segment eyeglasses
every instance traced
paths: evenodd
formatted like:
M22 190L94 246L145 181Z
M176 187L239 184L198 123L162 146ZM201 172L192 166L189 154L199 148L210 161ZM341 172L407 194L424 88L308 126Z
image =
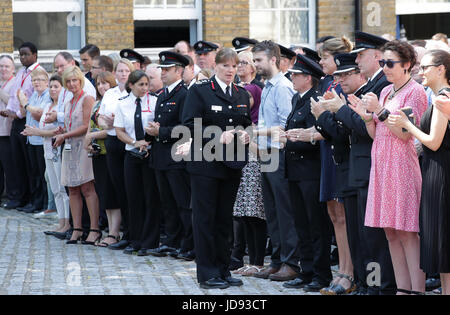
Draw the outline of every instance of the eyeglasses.
M430 64L432 65L427 65L419 66L419 68L421 72L425 72L429 67L437 67L441 65L439 64Z
M333 75L335 81L346 79L348 77L354 74L358 74L360 72L354 71L348 71L350 72L346 72Z
M399 61L387 60L381 59L383 60L379 60L379 64L383 69L386 66L390 69L394 68L395 64L400 63L403 61Z

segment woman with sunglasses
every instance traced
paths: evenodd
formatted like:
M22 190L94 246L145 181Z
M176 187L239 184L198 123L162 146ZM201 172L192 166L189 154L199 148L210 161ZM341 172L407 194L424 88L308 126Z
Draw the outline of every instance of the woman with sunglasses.
M54 236L62 240L66 238L66 234L70 229L69 216L70 218L69 198L64 187L61 184L61 149L52 147L52 139L58 130L59 122L45 123L47 117L47 113L58 111L58 100L60 92L62 89L62 78L58 75L53 75L49 81L49 91L50 97L49 102L45 105L41 115L38 127L27 125L22 134L28 136L39 136L43 138L43 142L45 165L50 187L54 197L59 220L59 225L57 229L53 231L49 231L43 232L47 235Z
M434 274L441 273L442 295L450 295L450 232L449 228L450 218L450 195L449 191L450 177L450 132L448 120L442 112L433 104L422 117L420 129L410 122L407 116L402 111L395 115L390 115L388 121L391 126L404 128L422 143L424 147L422 161L422 177L423 175L420 219L420 244L421 254L420 265L422 270L428 274ZM444 91L450 88L450 54L441 50L435 50L428 53L423 57L420 67L420 74L423 78L423 85L431 88L437 98L448 98Z
M392 125L387 122L390 113L397 114L402 110L410 110L416 119L420 119L426 110L428 102L423 86L414 81L411 76L411 71L416 62L416 55L413 47L406 42L394 41L388 43L381 49L384 55L380 62L388 81L392 83L383 90L378 101L376 94L368 93L361 99L349 95L349 100L355 110L364 119L369 134L374 140L372 150L372 163L366 212L365 225L371 227L384 229L387 237L397 285L397 294L422 294L425 290L425 274L420 269L419 213L422 185L422 176L412 134L404 131L401 127Z

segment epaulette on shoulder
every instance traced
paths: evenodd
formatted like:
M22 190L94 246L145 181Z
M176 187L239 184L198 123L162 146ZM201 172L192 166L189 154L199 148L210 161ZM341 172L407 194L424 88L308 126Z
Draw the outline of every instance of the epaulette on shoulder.
M119 101L122 100L123 100L129 97L130 94L127 95L120 98L119 97Z
M245 90L246 92L246 89L242 86L238 84L233 83L233 86L237 89Z
M198 81L194 84L199 85L204 85L209 83L212 81L209 79L206 79Z

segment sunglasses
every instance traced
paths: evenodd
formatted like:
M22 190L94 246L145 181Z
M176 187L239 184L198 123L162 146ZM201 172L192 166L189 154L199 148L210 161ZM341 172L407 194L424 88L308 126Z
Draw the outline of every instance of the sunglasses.
M387 60L381 59L383 60L379 60L379 64L383 69L386 66L390 69L394 68L395 64L400 63L403 61L399 61Z

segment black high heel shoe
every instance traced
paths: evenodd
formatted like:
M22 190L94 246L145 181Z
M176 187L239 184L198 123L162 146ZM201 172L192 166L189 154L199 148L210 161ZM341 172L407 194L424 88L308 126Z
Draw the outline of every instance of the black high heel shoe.
M95 232L99 234L99 235L94 242L86 241L81 241L81 244L86 245L92 245L96 246L94 245L101 240L102 236L102 232L101 230L91 229L93 230L89 230L89 232Z
M83 236L83 232L82 235L75 240L70 240L65 243L69 245L74 244L78 244L79 240L80 242L84 242L82 240ZM84 232L83 229L80 229L74 228L73 231L77 231Z

